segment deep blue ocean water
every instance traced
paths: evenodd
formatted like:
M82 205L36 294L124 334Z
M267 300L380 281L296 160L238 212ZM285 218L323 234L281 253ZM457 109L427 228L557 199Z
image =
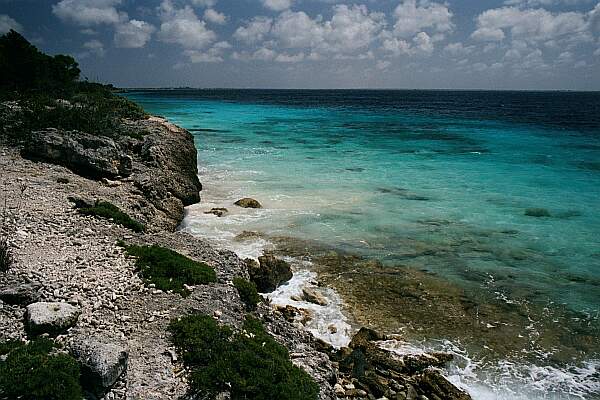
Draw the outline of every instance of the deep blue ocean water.
M489 288L498 298L560 305L597 319L600 308L600 93L548 92L422 91L167 90L163 91L131 91L127 95L151 113L163 116L193 132L199 153L200 177L204 187L202 204L188 208L185 228L246 256L257 256L265 245L264 239L251 243L233 241L235 236L245 230L312 240L394 264L401 264L433 272L467 289L471 285ZM544 393L539 398L593 398L599 389L597 362L587 376L583 391ZM258 198L265 207L260 210L247 210L230 207L235 200L245 196ZM203 214L209 208L226 206L231 212L225 219Z

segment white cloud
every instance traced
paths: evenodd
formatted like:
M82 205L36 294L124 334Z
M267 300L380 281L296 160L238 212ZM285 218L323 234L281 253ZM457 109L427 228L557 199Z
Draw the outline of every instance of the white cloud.
M385 70L391 66L391 62L386 60L378 60L376 64L376 68L379 70Z
M0 14L0 34L3 34L10 31L12 29L16 31L22 32L23 28L21 24L20 24L15 20L7 15L3 14Z
M432 40L430 36L425 32L420 32L413 38L413 42L415 43L416 50L417 49L425 53L430 54L432 53L434 49L434 45Z
M292 55L283 53L278 55L275 59L276 62L285 63L295 63L303 61L305 57L304 53L300 53Z
M264 7L274 11L283 11L288 9L291 8L292 4L293 4L293 0L261 0L262 3Z
M374 41L385 26L385 16L381 13L370 13L366 7L355 5L351 6L343 5L334 6L331 20L323 21L320 17L313 19L302 11L297 12L287 11L281 14L274 22L270 33L283 48L307 48L310 52L343 53L349 53L366 48Z
M280 15L274 23L272 29L272 34L278 39L282 46L290 48L317 47L321 46L324 41L324 26L319 21L314 20L302 11L296 12L286 11Z
M205 10L204 14L204 18L208 21L217 24L221 25L225 24L227 20L227 16L226 15L215 10L211 8L209 8Z
M187 50L183 53L190 58L190 62L195 63L207 63L224 62L223 55L225 51L231 48L231 45L227 42L222 41L215 44L209 49L205 52L197 50Z
M397 56L404 54L409 54L411 51L411 45L406 41L402 39L394 38L390 38L384 40L382 44L382 49L385 51Z
M213 7L216 5L217 1L218 0L192 0L192 4L196 6L203 7Z
M545 41L568 35L574 35L584 32L587 28L585 14L573 12L552 13L544 9L522 9L515 7L503 7L485 11L477 17L477 28L471 35L473 39L484 41L502 41L508 34L513 39L518 39L530 41Z
M455 42L457 43L451 43L446 46L445 45L444 52L450 55L455 57L468 55L469 54L474 50L474 46L464 46L464 44L459 42Z
M452 21L453 14L446 4L438 3L427 0L403 0L397 7L394 12L396 20L394 27L394 33L401 37L408 37L416 34L422 31L429 30L440 33L446 33L452 31L454 27Z
M334 51L347 52L365 48L370 45L385 26L385 15L381 13L370 13L365 5L358 6L356 5L352 6L340 5L334 8L334 14L331 21L325 24L326 30L326 40Z
M122 0L61 0L60 2L52 6L52 13L62 20L67 22L71 22L83 26L90 26L102 24L115 24L122 20L127 18L126 14L118 12L115 6L120 4Z
M133 20L117 25L115 31L114 40L116 47L125 48L139 48L144 47L146 43L150 40L152 33L156 30L154 26L146 22L131 19Z
M162 21L158 35L160 40L167 43L175 43L181 45L183 48L191 50L199 50L206 47L216 40L216 34L206 27L206 23L198 18L193 9L189 5L182 8L176 8L170 0L164 0L159 8L159 13Z
M258 42L263 40L270 31L272 26L273 20L270 18L260 16L256 17L245 26L242 26L237 29L234 34L234 38L238 40L249 44Z
M83 44L83 48L87 50L87 52L83 54L94 54L99 57L103 57L105 53L105 51L103 43L98 40L91 40L89 41L88 41Z

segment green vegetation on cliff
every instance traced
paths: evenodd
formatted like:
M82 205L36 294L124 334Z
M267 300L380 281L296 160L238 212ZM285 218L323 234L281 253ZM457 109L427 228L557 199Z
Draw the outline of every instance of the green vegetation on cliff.
M116 95L114 86L80 80L80 70L78 64L72 57L64 55L49 56L41 52L18 33L12 30L0 37L0 101L17 101L16 106L5 103L0 108L0 120L3 124L2 132L19 140L26 140L28 132L49 128L54 128L67 131L72 130L106 136L113 136L117 134L129 134L121 124L122 119L138 120L148 117L142 108L121 96ZM6 112L8 108L18 112Z
M26 344L19 342L9 342L0 344L0 385L0 398L28 400L79 400L83 398L82 390L79 382L80 374L79 366L74 358L64 353L59 353L56 345L48 339L37 339Z
M247 307L250 310L254 310L257 306L262 300L261 296L258 293L256 285L254 283L240 277L236 277L233 279L233 283L239 294L242 301Z
M279 399L284 400L313 400L318 398L319 387L307 373L292 364L287 349L278 343L267 332L259 320L248 316L241 331L234 332L226 326L220 326L212 317L205 315L190 315L177 320L173 320L169 327L173 342L187 367L191 369L190 382L190 389L193 395L211 399L222 392L230 392L232 399L261 400Z
M146 283L152 283L159 289L167 291L170 290L184 295L189 294L184 285L195 285L212 283L217 281L215 271L207 265L193 260L181 254L167 248L155 245L151 246L146 246L126 245L125 248L128 254L137 258L136 264L142 277Z
M78 209L78 212L84 215L92 216L109 219L112 219L115 223L139 233L145 231L145 226L132 218L127 214L113 204L105 201L96 201L93 207L83 207Z

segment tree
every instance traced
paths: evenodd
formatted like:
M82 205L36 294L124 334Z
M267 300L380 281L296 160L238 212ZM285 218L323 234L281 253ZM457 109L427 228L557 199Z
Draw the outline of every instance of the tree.
M80 70L77 63L71 56L59 55L52 57L41 52L16 31L11 30L4 35L0 36L0 90L27 92L31 91L44 92L70 91L79 78Z

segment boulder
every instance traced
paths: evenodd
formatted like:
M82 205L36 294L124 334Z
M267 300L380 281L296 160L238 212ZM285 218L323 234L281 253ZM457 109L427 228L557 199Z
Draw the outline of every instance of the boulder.
M72 204L73 202L74 207L78 209L85 208L91 208L95 206L96 202L94 199L75 195L73 195L68 197L68 199Z
M306 301L315 304L319 305L324 306L328 305L328 302L326 298L319 292L312 288L303 288L302 292L303 294L302 298Z
M30 139L26 142L22 152L25 157L62 165L83 176L98 179L105 177L110 178L130 176L132 172L132 158L123 151L111 138L74 131L63 131L52 128L32 132Z
M126 348L119 345L104 343L94 338L82 338L74 341L71 346L71 351L73 355L78 361L81 366L84 386L97 391L104 391L113 386L122 374L126 371L128 362L128 352Z
M243 198L233 203L236 205L240 207L247 208L262 208L262 206L257 200L250 198Z
M0 300L8 304L15 305L26 305L40 301L40 296L38 292L38 287L31 284L16 284L12 286L0 289Z
M467 393L459 389L446 379L438 370L432 369L426 369L417 379L419 384L419 388L429 396L434 395L441 399L454 400L471 400L471 396Z
M258 263L253 260L246 261L250 278L251 281L255 283L259 292L264 293L272 292L274 290L283 283L287 282L293 276L290 265L283 260L275 258L272 254L267 254L260 257Z
M35 335L46 333L53 334L58 334L64 332L69 328L75 325L80 314L80 309L67 303L61 302L37 302L27 306L26 311L26 324L30 334Z
M204 212L204 214L213 214L217 216L217 217L221 217L228 213L228 210L225 208L213 208L209 211Z

